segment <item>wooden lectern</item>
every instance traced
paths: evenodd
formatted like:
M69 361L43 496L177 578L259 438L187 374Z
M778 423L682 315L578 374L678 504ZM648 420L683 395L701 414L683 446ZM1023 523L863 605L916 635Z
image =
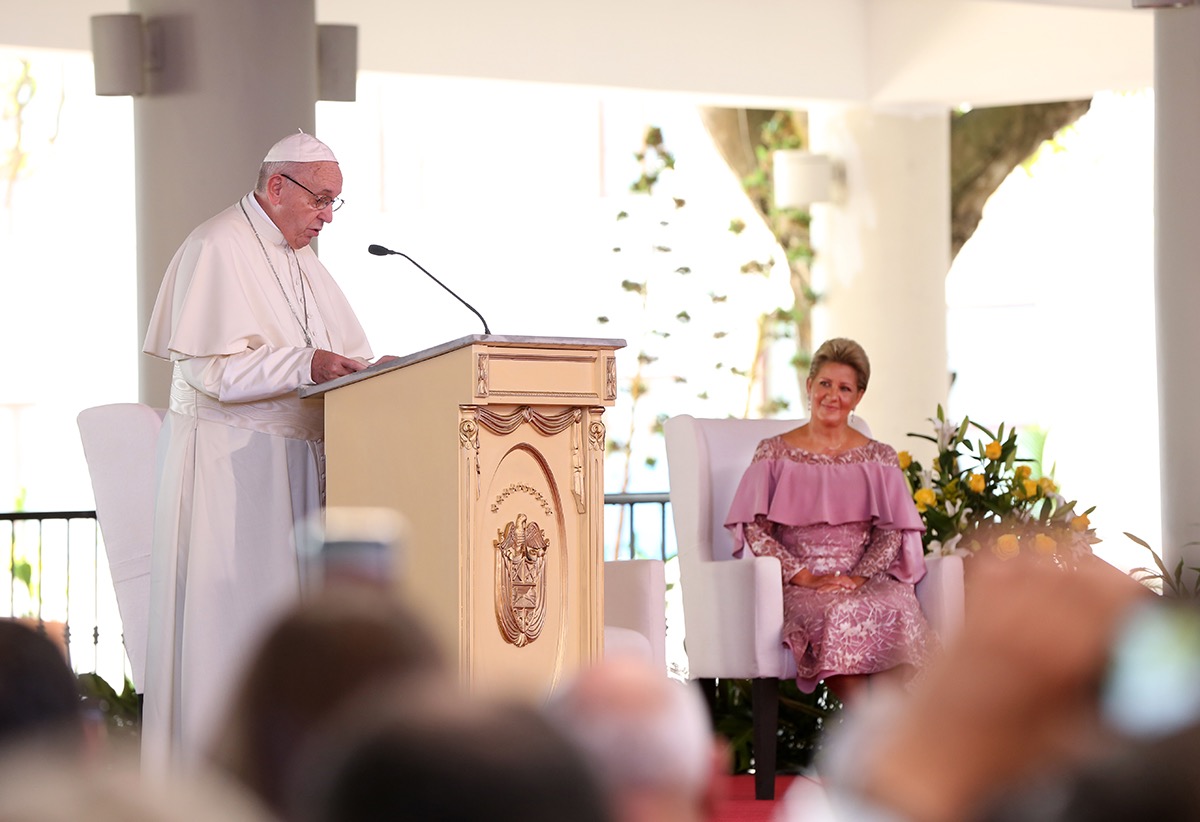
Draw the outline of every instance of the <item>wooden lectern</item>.
M301 392L325 397L327 505L332 506L380 506L398 510L411 526L401 569L403 596L425 617L469 690L540 699L578 668L599 659L603 651L603 462L605 454L604 407L613 405L617 394L615 352L625 341L608 340L472 335Z

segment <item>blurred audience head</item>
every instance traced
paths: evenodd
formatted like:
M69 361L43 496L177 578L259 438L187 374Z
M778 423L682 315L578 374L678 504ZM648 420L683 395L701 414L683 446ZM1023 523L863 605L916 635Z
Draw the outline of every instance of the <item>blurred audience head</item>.
M617 818L623 822L683 822L706 819L711 809L716 774L727 765L724 749L717 743L704 699L696 688L668 678L664 672L639 657L624 656L607 659L584 671L555 696L546 709L552 720L584 751L612 799Z
M29 626L13 620L0 620L0 748L21 744L35 744L71 751L82 751L87 737L87 724L76 678L60 648L44 634Z
M1027 557L1001 561L982 554L973 557L964 629L910 693L886 693L850 715L826 746L823 769L824 787L846 818L855 818L864 804L907 819L944 822L968 819L1064 820L1090 818L1060 816L1069 787L1116 752L1133 750L1114 733L1100 706L1116 640L1131 616L1155 598L1129 576L1094 557L1069 570ZM820 819L799 806L785 818ZM1135 813L1138 818L1163 818Z
M213 775L199 772L167 775L151 780L143 776L136 751L119 746L107 750L104 759L88 761L47 751L14 753L0 763L0 820L7 822L201 822L274 822L265 809L245 792Z
M371 700L358 700L312 745L294 775L293 806L289 818L301 822L473 822L606 822L611 819L604 793L581 753L534 708L526 705L492 703L447 692L427 692L419 699L382 688Z
M1200 726L1193 726L1164 737L1136 740L1087 761L1078 769L1062 774L1050 774L1018 793L1004 796L980 817L980 822L1125 822L1136 818L1160 822L1200 822Z
M417 614L379 590L360 586L345 586L320 591L288 612L267 635L244 673L226 723L213 749L213 763L246 785L276 812L282 808L286 775L295 756L313 731L359 691L386 679L397 689L415 691L451 683L448 671L434 640Z

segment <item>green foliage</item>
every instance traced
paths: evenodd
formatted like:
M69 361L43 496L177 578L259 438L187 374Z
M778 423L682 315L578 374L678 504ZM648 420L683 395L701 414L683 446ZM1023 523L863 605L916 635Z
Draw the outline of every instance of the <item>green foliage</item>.
M30 606L19 612L26 616L33 616L32 606L38 596L38 582L34 581L33 565L26 557L24 548L19 548L20 543L24 541L18 537L18 529L16 523L12 523L11 540L9 547L9 554L11 558L9 567L10 583L17 582L24 588ZM21 488L14 500L12 511L20 513L26 510L27 489Z
M644 134L643 148L634 155L641 165L642 171L639 177L630 187L630 191L647 193L652 192L663 172L675 167L675 157L665 148L661 129L650 126ZM677 207L682 206L682 201L677 201Z
M818 750L822 731L835 719L842 705L821 683L811 695L800 692L793 680L780 680L779 718L777 736L777 773L797 772L811 765ZM714 729L728 742L732 753L734 773L745 773L752 767L753 711L752 713L751 680L721 679L715 682L715 697L712 707Z
M773 417L787 412L790 408L790 403L786 398L775 397L767 400L763 403L760 409L761 416L766 417Z
M628 430L607 429L608 473L613 489L628 491L635 468L657 464L642 454L647 438L660 435L658 427L646 424L647 405L654 402L653 390L662 393L688 381L687 375L662 372L683 371L683 366L666 368L668 344L676 351L693 340L698 354L691 359L699 372L710 361L724 358L727 362L690 379L697 384L693 393L699 400L728 402L731 386L745 402L732 413L745 417L759 406L784 408L787 403L762 400L777 391L761 390L767 361L762 343L796 336L792 321L806 312L790 304L771 313L778 318L766 324L758 323L754 350L740 344L752 329L733 314L739 296L734 290L769 294L770 288L736 282L735 264L726 266L728 288L695 282L708 279L712 266L682 256L692 252L680 239L687 201L669 190L676 184L669 173L676 164L659 127L651 126L644 130L642 146L634 154L640 169L629 190L649 197L632 197L615 216L614 264L621 265L619 307L605 308L597 321L602 324L635 318L640 321L627 346L638 355L630 367L621 366L618 400L629 417ZM753 251L740 272L756 277L769 277L780 253ZM751 246L759 241L742 219L731 218L722 242ZM791 126L782 120L769 127L773 140L794 143L786 134ZM618 515L616 533L621 533L625 512ZM698 352L720 352L702 358ZM718 413L731 413L725 406Z
M33 593L32 568L31 563L24 559L18 558L14 558L10 567L10 573L15 580L20 581L31 594Z
M797 366L797 382L802 386L807 373L807 361L811 356L811 313L819 298L811 283L811 266L816 256L810 238L811 216L807 210L778 207L775 203L773 188L773 155L776 150L803 149L807 142L807 117L801 112L777 109L764 121L754 141L755 168L742 178L743 190L754 204L777 242L784 251L793 293L792 305L767 315L772 320L760 322L760 351L764 351L770 342L783 339L795 340L797 352L792 362ZM742 273L767 273L776 261L771 260L766 263L752 261L742 268Z
M108 682L95 673L80 673L77 677L82 699L86 707L98 712L103 719L110 735L119 739L136 739L140 736L141 714L140 701L132 682L126 677L121 694L117 694Z
M1185 566L1182 559L1170 571L1159 555L1147 542L1128 532L1123 532L1126 537L1146 549L1151 555L1155 568L1139 567L1131 569L1130 574L1140 582L1160 594L1170 597L1200 599L1200 567ZM1185 570L1193 574L1190 589L1184 579ZM1187 543L1192 546L1198 543Z
M796 130L791 113L782 111L776 113L763 125L763 142L770 150L781 149L800 149L804 147L805 139L803 134Z

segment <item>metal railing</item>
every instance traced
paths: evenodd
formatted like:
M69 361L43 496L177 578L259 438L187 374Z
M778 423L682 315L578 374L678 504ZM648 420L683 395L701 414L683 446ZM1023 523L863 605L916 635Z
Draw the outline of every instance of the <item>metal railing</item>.
M0 546L7 545L7 561L0 570L0 616L23 618L64 643L73 666L79 672L96 672L118 687L128 673L119 614L102 538L94 511L0 512ZM605 547L605 559L672 558L676 552L668 492L606 494L605 499L605 532L613 536Z
M605 533L613 535L611 555L606 544L606 559L626 559L657 558L665 561L676 555L673 527L669 514L670 495L666 492L646 493L614 493L605 495Z
M26 620L63 645L76 671L95 671L119 686L127 672L120 620L108 565L94 511L0 512L0 544L7 547L7 561L0 570L0 581L6 584L0 592L0 615Z

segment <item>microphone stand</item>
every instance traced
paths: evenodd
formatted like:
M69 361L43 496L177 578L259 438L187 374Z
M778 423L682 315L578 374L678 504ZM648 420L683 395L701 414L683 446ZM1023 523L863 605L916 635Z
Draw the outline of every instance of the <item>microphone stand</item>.
M395 255L403 257L441 287L472 312L483 324L485 336L491 334L487 323L483 316L472 306L407 254L377 245L373 244L367 249L370 253L378 256L389 255Z

